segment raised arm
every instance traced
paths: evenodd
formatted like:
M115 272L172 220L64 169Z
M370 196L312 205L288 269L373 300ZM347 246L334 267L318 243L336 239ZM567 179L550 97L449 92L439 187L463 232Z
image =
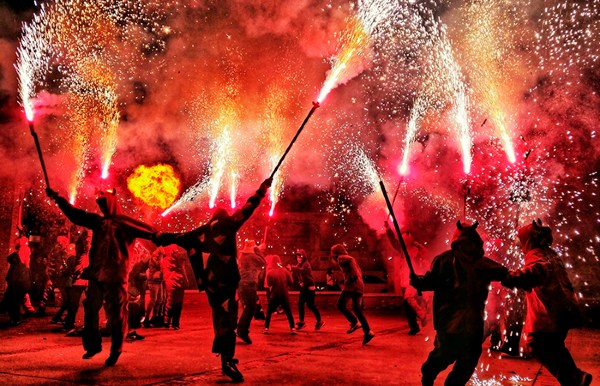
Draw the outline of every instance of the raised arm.
M100 215L94 213L90 213L71 205L66 199L62 197L55 191L47 187L46 192L47 196L55 201L59 208L73 224L85 227L89 229L93 229L99 224L102 219Z
M250 197L245 204L245 205L238 210L231 216L233 223L233 228L237 231L243 224L247 220L248 220L260 203L266 194L272 183L272 179L268 178L263 182L253 196Z

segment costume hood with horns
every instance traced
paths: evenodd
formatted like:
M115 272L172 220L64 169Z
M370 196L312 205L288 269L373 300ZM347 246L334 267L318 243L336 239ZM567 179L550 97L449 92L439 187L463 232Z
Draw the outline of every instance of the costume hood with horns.
M72 223L89 229L93 232L91 245L89 253L89 265L82 275L85 279L93 279L103 282L117 282L124 283L128 281L129 261L129 247L136 238L150 239L156 231L148 225L131 217L120 214L120 210L116 196L116 190L101 191L96 201L103 215L91 213L75 207L53 190L47 189L48 196L56 201L58 206Z

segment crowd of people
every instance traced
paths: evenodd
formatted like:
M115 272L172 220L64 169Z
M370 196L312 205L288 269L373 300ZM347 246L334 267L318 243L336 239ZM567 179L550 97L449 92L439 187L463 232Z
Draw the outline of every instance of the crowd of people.
M220 355L223 374L238 383L244 380L235 357L236 339L252 345L250 334L251 320L262 313L257 290L263 285L268 295L263 333L268 335L273 313L281 311L286 315L291 335L306 327L305 306L313 314L315 330L322 330L324 323L316 299L316 283L306 251L302 249L295 250L296 264L283 265L279 255L265 255L265 245L247 239L238 255L236 234L257 208L273 181L267 178L241 208L230 214L218 208L207 222L188 232L174 233L162 232L121 213L114 189L101 192L97 199L100 215L74 207L54 190L47 189L47 194L70 221L83 229L72 244L69 236L60 235L48 258L46 279L37 311L33 308L28 293L31 287L30 253L26 237L19 238L7 259L10 265L6 280L7 286L1 306L9 315L11 326L21 324L21 307L27 316L45 316L48 303L58 289L63 303L50 322L62 324L69 335L81 335L85 353L82 359L90 359L102 351L100 312L103 307L107 318L106 330L111 338L110 354L105 362L106 366L115 366L121 353L124 339L139 340L138 329L159 327L180 329L185 289L189 286L186 265L189 260L198 290L206 292L211 309L214 334L212 352ZM580 326L582 322L576 296L561 259L551 247L553 242L551 229L538 220L518 230L517 239L525 256L525 264L522 268L510 271L501 264L485 256L483 241L477 229L478 223L464 225L459 221L449 249L429 261L425 247L414 240L408 231L399 241L386 223L386 233L390 244L398 254L405 254L414 262L414 270L401 266L387 272L397 276L395 292L402 296L411 336L417 333L428 321L428 308L432 309L436 335L433 349L421 367L423 385L432 385L442 371L454 364L445 382L449 385L465 385L473 374L481 355L485 333L484 312L491 282L497 282L507 288L524 289L527 306L523 330L528 348L562 385L589 386L593 377L577 367L564 343L569 329ZM341 243L331 246L330 259L344 274L341 289L331 270L326 275L327 290L342 289L336 306L349 323L348 335L362 328L364 346L376 336L364 314L363 300L364 288L363 275L357 261ZM299 289L298 322L294 320L289 291L295 282ZM76 328L75 321L81 298L85 292L83 329ZM151 249L135 239L146 239L155 246ZM433 292L432 306L423 292Z

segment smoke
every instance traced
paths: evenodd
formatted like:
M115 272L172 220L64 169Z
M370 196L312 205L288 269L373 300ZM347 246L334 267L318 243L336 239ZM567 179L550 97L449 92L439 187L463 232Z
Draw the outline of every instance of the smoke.
M419 96L428 101L410 150L410 174L403 179L395 210L403 227L410 228L420 242L443 239L445 223L452 223L463 215L463 183L468 179L473 186L466 215L494 228L506 230L515 204L508 199L512 187L506 184L520 167L541 176L531 188L538 190L524 216L542 210L551 218L560 202L571 201L578 207L594 204L576 201L578 192L587 190L594 179L586 178L597 168L600 149L598 142L599 71L592 53L598 50L597 32L590 28L583 51L566 70L567 55L547 56L541 69L539 56L555 51L538 49L545 41L535 33L550 34L559 24L543 12L540 0L531 0L526 4L509 0L485 2L407 2L396 10L385 31L378 31L363 72L332 91L308 123L282 167L284 186L282 194L306 185L348 197L367 224L379 232L387 212L379 190L366 187L364 171L348 158L347 144L360 145L393 192L400 178L398 173L409 116ZM286 2L235 0L221 2L175 1L158 5L149 0L142 17L126 24L112 48L100 57L114 73L120 118L110 183L120 185L139 164L167 163L175 167L185 189L210 176L225 107L233 105L231 162L239 175L239 200L251 194L270 173L270 158L282 153L318 95L348 18L357 15L357 4L340 1L324 2L313 0ZM17 14L3 7L0 50L1 175L41 187L40 167L16 97L15 54L20 27L16 20L31 20L31 14ZM81 123L68 118L74 107L65 102L73 91L60 86L61 73L48 74L48 90L38 93L36 122L53 186L64 193L78 166L73 143ZM447 87L444 66L435 60L437 33L446 27L448 32L445 50L452 54L470 98L473 170L469 177L463 173L460 146L451 116L454 99L437 97ZM81 193L85 197L99 182L101 134L91 126L85 133L87 146ZM281 101L277 149L266 141L266 100ZM508 134L516 148L518 162L511 166L506 158L492 111L504 112ZM207 205L209 193L201 192L183 212ZM577 31L595 26L598 20L582 17ZM228 184L224 181L218 199L228 202ZM272 95L276 90L285 90L285 98Z

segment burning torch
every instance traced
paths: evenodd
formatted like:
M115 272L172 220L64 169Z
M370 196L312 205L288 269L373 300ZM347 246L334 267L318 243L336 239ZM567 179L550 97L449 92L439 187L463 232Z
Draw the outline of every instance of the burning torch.
M317 108L321 106L319 102L313 102L313 106L309 112L305 119L290 143L274 169L269 177L272 179L295 142L306 124Z
M407 265L412 275L416 275L412 263L411 259L409 254L399 226L394 213L392 204L388 196L383 180L380 179L379 183L387 205L390 216L391 215L396 233L406 260ZM423 295L420 290L417 290L419 296Z
M47 188L50 188L49 180L44 161L38 136L34 129L33 120L28 118L29 127L30 129L30 133L34 139L34 140L39 158L43 172Z

